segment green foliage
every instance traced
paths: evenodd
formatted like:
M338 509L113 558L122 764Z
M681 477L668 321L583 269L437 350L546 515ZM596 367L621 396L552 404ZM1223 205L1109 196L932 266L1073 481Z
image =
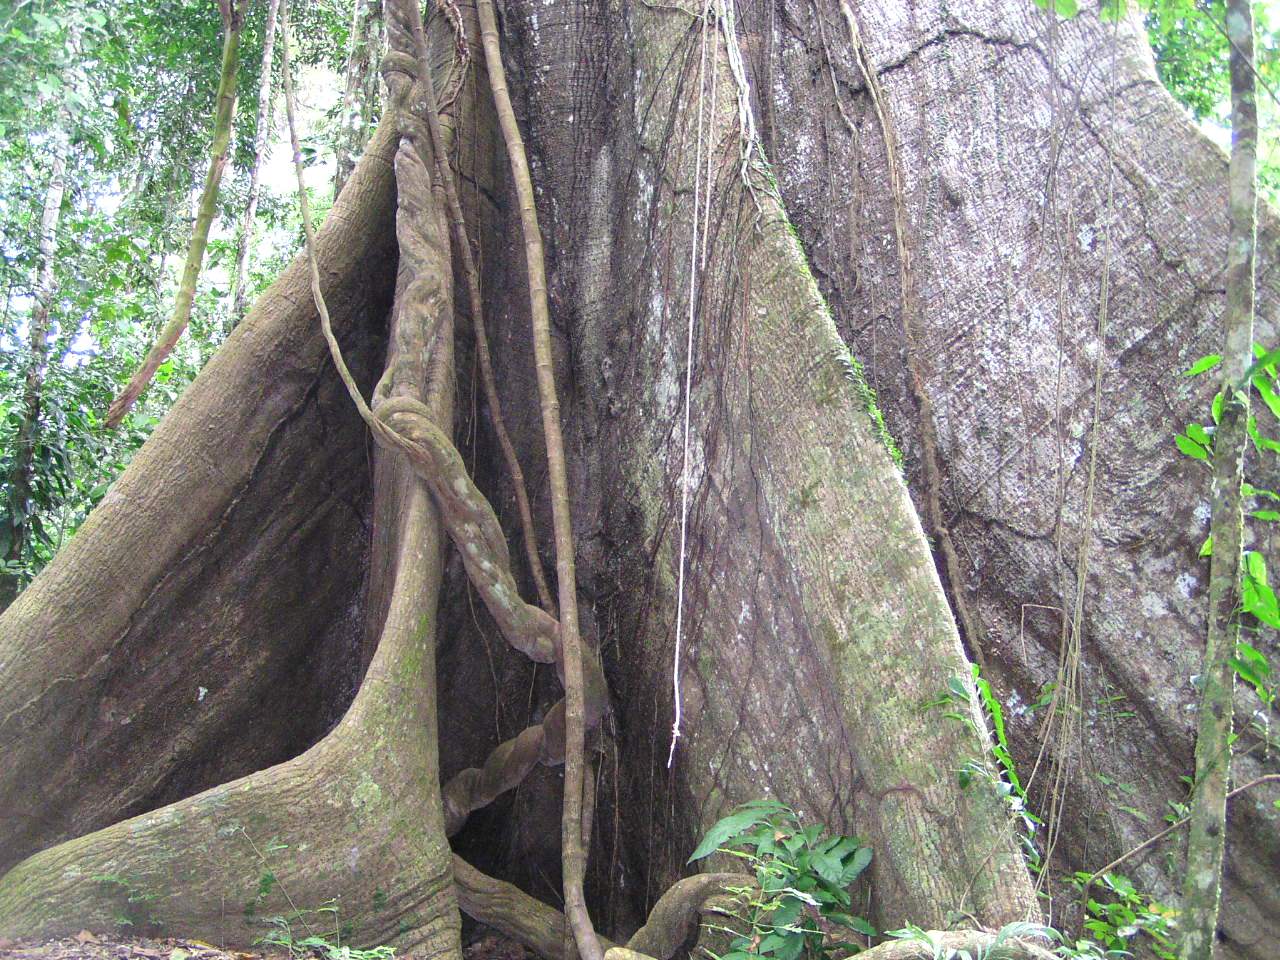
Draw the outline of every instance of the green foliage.
M341 943L343 929L337 923L337 907L333 903L318 909L315 913L332 913L335 927L332 939L314 934L299 915L292 919L282 916L273 916L266 921L273 927L271 932L258 939L254 943L285 949L293 958L318 957L322 960L395 960L395 949L386 945L365 949L358 949ZM295 936L294 923L302 924L308 932L306 936Z
M957 771L958 784L966 791L976 782L987 783L1007 805L1020 824L1019 839L1029 868L1038 874L1043 867L1041 855L1035 841L1036 831L1043 821L1030 810L1027 793L1018 776L1007 737L1002 707L985 678L980 677L979 668L975 663L972 667L972 679L979 698L980 707L993 736L992 754L998 765L997 774L983 758L968 758ZM949 678L947 690L939 697L925 704L926 709L940 707L944 709L944 717L964 724L977 733L969 688L961 676ZM1052 690L1046 687L1034 707L1039 708L1048 703L1052 696Z
M718 960L750 960L755 957L791 960L828 957L860 950L858 943L844 939L849 931L871 937L876 931L866 920L852 913L852 899L848 889L870 864L873 852L854 836L826 836L822 824L801 825L799 813L782 804L763 800L747 803L713 825L690 858L691 862L719 852L741 859L753 870L758 886L736 890L748 934L735 932L728 952Z
M1239 677L1253 688L1264 706L1275 707L1278 692L1276 679L1267 656L1244 638L1245 632L1267 628L1280 629L1280 608L1274 588L1270 584L1266 558L1259 550L1244 552L1241 577L1241 612L1258 624L1242 623L1242 637L1230 662ZM1248 433L1255 454L1262 460L1280 451L1280 441L1269 433L1280 421L1280 350L1268 350L1260 345L1254 345L1255 360L1240 380L1260 398L1264 411L1249 418ZM1221 390L1211 403L1209 424L1192 423L1174 438L1178 449L1189 458L1211 466L1214 454L1214 440L1224 401ZM1254 506L1247 511L1247 517L1260 524L1280 523L1280 512L1266 505L1280 502L1280 493L1245 482L1241 495ZM1183 375L1190 377L1198 376L1218 367L1222 357L1215 354L1199 358ZM1202 557L1212 555L1213 544L1210 536L1198 554ZM1270 418L1270 423L1259 426L1259 415Z
M1087 872L1077 872L1071 879L1077 890L1083 892L1086 885L1106 891L1105 899L1099 900L1091 896L1086 903L1087 915L1083 926L1096 940L1092 943L1077 946L1081 949L1094 949L1096 953L1081 953L1076 955L1115 957L1125 956L1139 942L1160 960L1175 960L1174 930L1176 923L1177 911L1140 893L1131 881L1122 875L1109 873L1097 878Z
M100 425L108 403L142 360L156 331L169 314L190 227L191 195L204 176L221 44L221 23L217 6L207 0L42 0L0 8L0 562L7 580L22 587L78 528L168 408L218 347L227 332L236 242L252 154L266 4L250 4L242 45L240 96L231 161L189 331L120 430L106 434ZM28 342L39 272L40 221L54 154L66 159L66 189L59 218L48 348L31 456L33 475L29 498L19 494L14 483L20 453L14 444L24 417L23 388L36 360ZM257 229L262 253L251 272L251 293L261 289L295 253L300 235L289 183L276 195L268 184L260 202ZM320 0L294 11L299 61L339 73L345 53L349 6L337 0Z

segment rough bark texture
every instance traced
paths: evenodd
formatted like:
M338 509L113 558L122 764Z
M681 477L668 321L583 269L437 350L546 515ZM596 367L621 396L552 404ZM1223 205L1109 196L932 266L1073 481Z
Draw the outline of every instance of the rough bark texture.
M1045 716L1026 709L1055 680L1078 589L1083 591L1079 701L1084 719L1082 741L1048 744L1046 758L1067 764L1055 872L1096 868L1154 832L1190 774L1199 664L1205 625L1207 564L1195 556L1208 531L1208 473L1173 447L1172 432L1189 421L1205 422L1214 384L1179 375L1201 355L1220 351L1227 227L1226 158L1195 130L1158 82L1138 23L1100 24L1094 7L1069 22L1055 21L1026 3L858 3L869 54L896 116L923 313L916 326L937 423L947 515L966 577L948 590L976 610L1024 780L1037 765ZM922 452L906 370L883 142L835 3L805 2L749 5L755 43L747 59L759 78L763 139L812 265L904 448L913 492L924 498ZM1278 951L1280 839L1272 785L1233 801L1221 930L1223 956L1265 959ZM1171 839L1125 867L1143 890L1172 899L1180 881L1180 841ZM1263 210L1259 230L1259 342L1274 342L1276 220ZM1085 511L1094 365L1104 363L1098 465L1091 517ZM1274 751L1255 750L1238 763L1241 783L1275 764ZM1111 284L1107 340L1096 338L1103 277ZM1033 807L1050 809L1044 761L1032 789ZM1239 691L1240 714L1248 718L1258 706L1251 693ZM1087 582L1075 576L1082 547L1091 553ZM850 136L833 99L847 112L857 136ZM1051 919L1070 920L1057 898ZM1275 638L1258 639L1275 658Z
M305 263L298 260L276 281L172 410L73 540L0 618L5 682L0 685L0 804L8 821L0 845L0 868L50 843L78 835L294 756L335 722L359 681L369 476L364 430L330 368L317 330ZM382 131L362 170L320 234L321 258L330 267L325 290L346 352L366 385L381 363L396 251L392 230L394 130Z
M968 665L906 487L883 446L860 360L905 451L908 481L926 497L914 367L932 403L943 511L965 582L945 584L980 630L1026 780L1040 748L1043 714L1024 709L1059 674L1061 648L1079 648L1081 742L1049 738L1065 794L1052 873L1095 867L1144 839L1190 772L1193 691L1205 603L1195 553L1204 537L1205 481L1159 425L1204 418L1211 386L1177 375L1219 343L1226 173L1220 153L1200 138L1156 82L1135 24L1102 27L1091 10L1069 23L1052 21L1019 0L853 6L870 70L877 74L898 143L904 209L895 216L882 132L838 0L747 0L732 31L718 17L711 28L710 85L698 79L702 20L673 5L628 0L509 1L501 10L505 60L546 242L554 357L562 390L585 642L602 651L617 709L601 747L590 893L598 926L619 941L640 925L707 825L744 799L774 795L875 848L867 912L881 927L945 925L952 910L995 925L1036 911L1002 804L981 778L963 791L955 775L990 747L984 734L924 710ZM47 675L98 673L64 691L81 720L55 713L38 685L13 771L49 758L69 767L60 791L31 811L70 804L71 762L55 730L83 720L105 702L94 679L129 667L105 656L147 595L178 611L182 579L161 576L176 563L191 582L238 597L225 568L167 544L139 584L104 571L92 596L70 597L75 570L124 568L136 543L163 539L158 520L131 520L137 532L107 545L144 492L167 496L163 470L183 485L172 504L201 506L204 484L177 474L192 463L237 463L235 444L252 445L252 432L218 429L191 413L192 395L239 398L249 382L249 318L69 549L20 601L32 652L48 634L55 666ZM495 373L544 544L550 525L517 209L490 120L459 139L460 193L483 279ZM444 571L440 614L440 775L447 780L544 717L560 695L551 671L532 667L504 643L452 554ZM1223 922L1227 957L1270 960L1280 928L1274 783L1235 800ZM487 870L555 899L559 843L548 824L559 816L559 774L536 767L517 793L474 815L455 847ZM670 722L684 343L692 279L697 321L683 735L673 769L665 767ZM459 340L459 450L511 542L519 535L510 481L481 415L466 400L474 356ZM374 525L365 652L376 646L396 570L385 523ZM23 852L109 819L130 792L92 791L69 818L34 828ZM333 385L298 277L299 330L284 369ZM912 347L922 355L905 358L895 220L902 219L919 286ZM706 258L691 254L698 92L702 88ZM1179 867L1160 846L1135 865L1134 878L1154 893L1171 893ZM1259 246L1262 314L1275 303L1275 221L1264 214ZM176 513L186 544L243 496L226 495L200 517ZM352 288L378 274L385 307L389 250L350 264ZM264 550L257 575L297 571L289 544ZM155 785L183 794L185 755L152 770ZM349 474L314 461L285 469L354 485ZM750 148L742 150L752 118L778 188ZM345 406L332 457L361 432ZM1106 342L1097 342L1104 275L1111 290ZM304 607L327 623L325 578ZM380 519L397 511L380 482L373 510ZM1043 765L1031 789L1036 807L1053 779ZM84 752L82 764L110 756L122 738ZM318 478L289 487L289 497L317 497ZM1091 510L1086 509L1091 442L1098 443ZM224 550L256 550L254 535L241 531ZM164 741L158 723L141 730L135 746ZM514 573L525 597L534 594L518 556ZM120 690L140 689L144 675L120 674ZM1101 369L1100 417L1092 416L1095 375ZM260 727L279 737L278 705ZM1063 641L1079 599L1081 630ZM1260 770L1254 755L1241 761L1241 779ZM212 780L232 762L224 757L203 770Z
M395 943L428 956L458 957L458 923L440 795L437 747L434 649L443 549L440 521L428 490L401 455L378 456L375 478L373 540L380 562L371 581L370 627L379 631L378 647L355 700L339 725L314 747L288 762L43 851L21 862L0 881L0 934L66 935L79 925L103 928L120 921L190 930L193 936L247 946L263 931L259 915L301 914L296 923L310 931L306 913L337 902L348 943ZM412 76L397 73L396 237L400 255L384 373L374 394L390 403L413 402L441 429L451 427L454 391L452 277L442 196L432 195L432 154L415 111L421 98ZM289 70L287 11L280 9L283 61ZM316 273L313 289L318 304L323 280Z
M950 909L966 909L994 923L1036 910L1000 804L989 790L960 791L954 774L967 759L983 763L985 743L961 723L945 724L917 709L968 669L902 481L876 437L864 400L778 201L758 168L740 173L739 110L723 30L713 37L718 110L710 123L715 170L707 276L701 292L694 404L697 443L685 734L671 778L663 768L674 605L673 506L677 497L680 352L686 316L698 59L698 22L677 10L566 4L549 9L509 5L505 25L510 57L549 239L551 303L570 363L560 382L572 384L575 510L582 512L579 558L601 646L619 667L613 672L625 769L614 828L631 847L611 879L651 903L680 872L699 831L730 805L767 793L786 798L833 825L869 835L877 851L873 889L886 921L943 922ZM497 328L517 327L519 316L508 303ZM514 392L528 383L503 371L498 380Z

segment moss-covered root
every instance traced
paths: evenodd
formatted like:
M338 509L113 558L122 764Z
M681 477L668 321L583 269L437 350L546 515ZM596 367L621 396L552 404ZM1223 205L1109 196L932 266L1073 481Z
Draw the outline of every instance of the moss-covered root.
M60 936L81 930L109 931L125 923L134 931L152 928L234 946L248 946L268 929L264 918L305 914L293 923L294 931L341 932L343 940L359 944L397 943L425 956L457 955L458 933L448 851L437 807L422 802L437 789L436 759L433 714L433 616L396 599L389 618L388 631L356 703L337 730L297 759L50 849L25 860L0 881L0 936ZM438 563L430 569L402 571L401 579L429 591L438 579ZM431 510L424 495L411 509L421 517ZM338 913L306 914L329 902L337 906Z
M0 882L0 935L52 936L131 923L135 929L153 925L217 943L246 947L267 930L264 918L285 916L296 935L335 933L354 945L393 944L427 957L460 958L458 918L438 780L434 646L444 536L429 492L400 457L379 458L375 480L374 588L381 625L378 648L354 703L338 727L313 748L294 760L44 851L22 862ZM424 416L438 426L452 422L453 338L447 233L422 174L427 166L402 126L397 163L400 273L387 362L392 393L414 397ZM282 51L287 48L287 17L282 8ZM328 904L337 912L312 912Z

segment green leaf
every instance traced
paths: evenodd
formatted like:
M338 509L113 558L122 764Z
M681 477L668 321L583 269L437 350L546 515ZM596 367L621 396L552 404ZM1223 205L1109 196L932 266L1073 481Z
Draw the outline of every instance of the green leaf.
M691 862L708 856L732 839L736 838L747 828L761 822L764 818L759 807L753 807L748 809L741 809L722 819L712 826L687 862Z
M1207 448L1212 448L1213 442L1209 432L1202 425L1195 423L1187 425L1186 434L1190 439Z
M825 915L831 921L854 930L867 936L873 937L877 935L875 927L861 917L845 913L833 912Z
M1209 557L1212 555L1213 545L1213 537L1211 533L1205 540L1198 553L1198 557Z
M1257 510L1250 513L1251 517L1267 522L1280 522L1280 511L1270 510Z
M810 865L820 878L832 885L841 885L841 878L843 871L843 866L839 858L827 854L815 853L810 859Z
M1267 567L1264 556L1259 551L1248 551L1245 555L1245 568L1247 574L1261 585L1266 585L1268 581Z
M1280 400L1267 377L1260 373L1253 376L1252 382L1255 389L1272 414L1280 420Z
M846 887L863 872L872 860L873 853L870 847L861 847L856 850L851 859L846 863L839 882L841 887Z
M1198 360L1188 369L1182 374L1185 376L1196 376L1214 368L1222 362L1222 356L1218 354L1211 354L1203 357Z
M1186 455L1194 459L1205 461L1209 461L1209 453L1205 448L1188 437L1180 434L1175 437L1175 442L1179 450Z
M781 899L780 904L770 915L769 922L776 926L789 926L799 917L804 905L800 900L793 896L786 896Z

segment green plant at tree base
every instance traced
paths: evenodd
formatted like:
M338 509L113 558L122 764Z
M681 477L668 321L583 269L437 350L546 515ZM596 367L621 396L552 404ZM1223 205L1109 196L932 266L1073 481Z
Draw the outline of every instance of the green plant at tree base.
M718 852L741 859L753 869L757 886L733 889L743 910L739 918L747 927L747 933L720 927L713 928L733 935L729 950L717 960L750 960L756 956L779 960L814 960L859 952L863 946L845 938L847 930L869 937L876 935L874 926L851 912L852 899L848 889L872 861L872 851L855 836L826 836L823 824L802 825L800 815L789 806L761 799L741 806L711 827L688 862L699 860Z
M1178 911L1142 894L1129 879L1119 874L1109 873L1099 877L1083 871L1073 875L1072 882L1078 891L1083 891L1086 885L1099 886L1110 893L1109 902L1102 902L1090 896L1086 904L1088 916L1083 925L1101 947L1097 955L1108 957L1128 956L1130 946L1138 937L1159 960L1176 960L1176 946L1173 938Z
M256 940L255 944L279 947L287 950L292 957L305 957L318 956L324 960L395 960L395 948L386 945L363 949L354 948L341 943L342 931L338 924L338 911L336 903L329 903L317 909L314 913L331 913L335 927L332 940L314 933L300 913L294 917L276 916L266 919L273 928L271 932ZM300 922L309 935L302 938L295 938L293 922Z
M958 783L962 790L967 790L975 782L986 782L1007 805L1021 827L1018 836L1029 869L1038 875L1043 868L1042 857L1035 841L1037 830L1044 822L1030 810L1026 791L1016 771L1006 731L1002 707L986 679L981 677L978 665L972 666L972 678L979 697L979 704L993 735L992 754L998 765L998 775L982 758L970 758L956 771ZM970 710L970 692L962 677L954 676L949 679L947 689L938 697L925 703L923 709L944 708L944 717L974 728L973 715ZM1037 710L1047 703L1052 691L1048 686L1034 706Z

